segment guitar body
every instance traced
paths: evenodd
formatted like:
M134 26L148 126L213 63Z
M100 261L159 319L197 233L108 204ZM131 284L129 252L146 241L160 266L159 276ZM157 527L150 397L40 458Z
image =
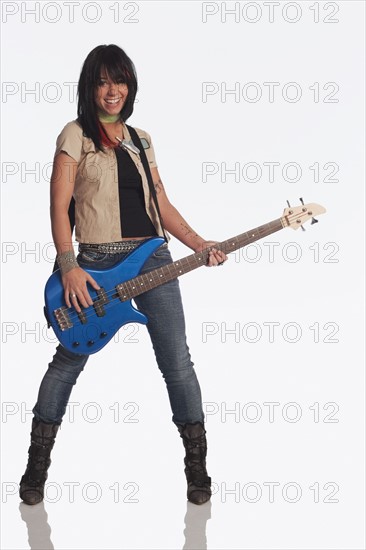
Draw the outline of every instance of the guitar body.
M95 353L105 346L123 325L134 322L146 324L149 319L132 305L131 300L121 301L117 295L116 286L137 276L148 258L166 241L160 237L154 237L143 243L134 250L123 260L109 269L96 269L83 267L98 283L103 291L97 291L88 284L88 291L95 305L82 309L83 316L79 316L74 308L67 308L64 299L64 289L62 283L60 270L55 271L47 281L45 289L45 313L48 320L61 344L67 349L75 353L86 354Z

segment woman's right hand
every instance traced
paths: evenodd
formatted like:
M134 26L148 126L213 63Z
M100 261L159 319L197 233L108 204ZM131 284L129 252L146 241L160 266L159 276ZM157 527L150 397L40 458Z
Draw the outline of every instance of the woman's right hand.
M90 283L92 287L96 290L101 288L89 273L79 267L75 267L61 277L64 289L64 296L66 304L69 307L74 306L77 312L81 312L81 306L86 307L93 305L93 301L87 289L87 283Z

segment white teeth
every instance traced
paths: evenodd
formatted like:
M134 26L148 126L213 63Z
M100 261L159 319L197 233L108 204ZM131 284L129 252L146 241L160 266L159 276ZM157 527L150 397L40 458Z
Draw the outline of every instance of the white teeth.
M113 100L109 100L105 99L105 102L112 104L118 103L120 100L120 98Z

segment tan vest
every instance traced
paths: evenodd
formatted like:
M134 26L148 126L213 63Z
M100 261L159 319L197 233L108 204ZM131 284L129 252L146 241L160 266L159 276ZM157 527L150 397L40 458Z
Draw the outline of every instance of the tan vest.
M57 138L55 156L62 150L78 162L73 195L75 200L75 239L81 243L105 243L118 241L122 240L119 200L118 177L118 168L116 156L113 148L105 148L105 153L97 151L92 140L84 136L80 124L75 120L68 123ZM154 226L158 235L164 236L153 200L151 196L147 179L139 154L127 151L141 176L145 202L146 211ZM150 167L157 167L150 135L141 129L136 128L137 133L142 141ZM123 124L123 132L124 138L130 141L131 137L125 124Z

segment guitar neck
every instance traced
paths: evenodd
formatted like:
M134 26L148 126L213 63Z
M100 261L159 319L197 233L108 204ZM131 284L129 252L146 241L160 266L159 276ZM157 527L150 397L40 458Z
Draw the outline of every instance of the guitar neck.
M118 285L117 289L120 300L125 301L134 298L134 297L174 279L199 267L206 265L208 259L209 249L204 251L195 253L162 267L136 277ZM217 244L215 248L221 250L227 254L239 249L249 244L280 230L287 225L283 217L241 234Z

